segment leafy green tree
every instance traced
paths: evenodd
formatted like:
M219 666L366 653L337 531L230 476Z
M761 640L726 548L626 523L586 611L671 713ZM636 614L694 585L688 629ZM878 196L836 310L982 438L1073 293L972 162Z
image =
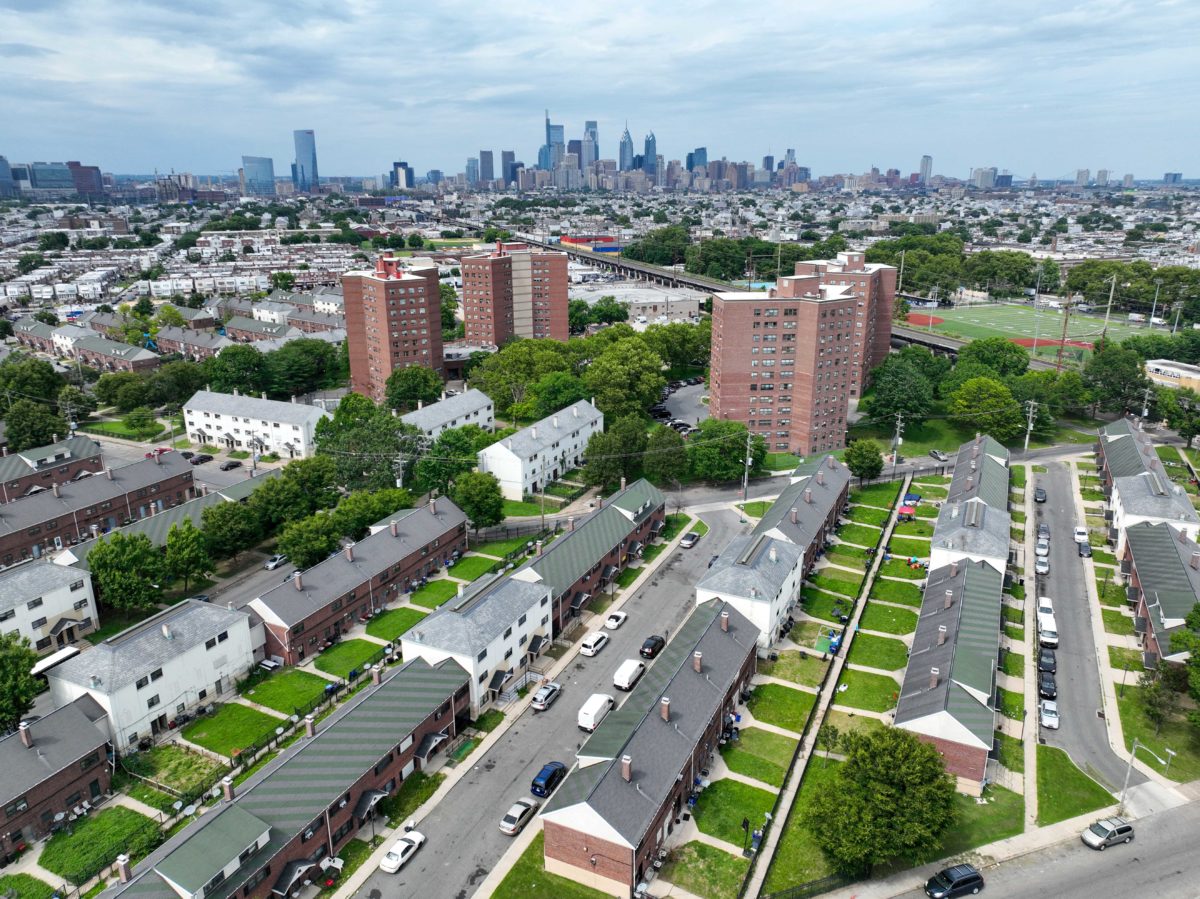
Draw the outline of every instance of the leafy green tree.
M153 431L158 430L158 424L153 410L144 406L132 409L123 416L122 422L128 430L138 435L149 434Z
M310 393L335 383L338 375L337 349L325 341L307 338L288 341L280 348L265 355L265 375L268 393L280 399Z
M705 419L699 425L699 432L687 440L687 451L691 472L696 476L709 481L724 481L741 480L744 469L747 428L744 424L730 420ZM752 471L761 470L766 457L766 444L760 436L754 434L750 441Z
M958 364L974 362L987 366L996 372L1003 378L1017 377L1025 373L1029 364L1029 354L1027 350L1003 337L990 337L972 341L961 348L958 354Z
M109 372L101 375L96 383L93 391L100 404L104 406L117 406L121 389L128 385L140 385L144 379L139 374L132 372ZM135 402L129 408L146 403L143 402ZM131 390L130 399L135 395Z
M1016 401L1008 387L999 381L988 378L972 378L959 387L949 399L948 411L953 421L960 427L986 433L1002 443L1009 442L1023 431L1025 420L1020 406Z
M99 539L88 555L88 566L95 580L101 599L108 608L127 611L143 611L154 608L162 600L163 554L145 534L130 535L117 531Z
M263 354L257 349L251 346L236 344L225 349L219 354L205 360L203 364L207 374L206 381L214 392L232 393L235 388L246 394L258 394L266 388L266 363Z
M7 411L10 403L24 398L50 404L54 403L66 380L49 362L31 357L17 351L0 362L0 412Z
M339 547L341 537L331 516L324 514L315 514L292 522L284 527L278 541L278 550L300 569L310 568L327 557Z
M69 237L66 232L59 231L42 233L38 240L38 249L43 252L62 251L68 249L70 242Z
M478 438L474 432L461 428L454 428L442 432L425 453L416 463L413 471L418 490L424 492L437 488L442 494L448 494L451 485L458 476L473 469L477 462L475 443Z
M423 236L415 232L408 236L407 241L408 248L418 249L422 248L425 242Z
M419 364L393 370L386 381L386 402L388 407L403 412L407 412L417 408L419 403L432 403L439 399L444 385L440 376L431 369Z
M151 403L180 407L205 385L205 372L203 366L197 363L179 360L161 365L150 374L148 381Z
M594 359L583 375L584 384L595 398L596 407L609 419L638 414L656 402L666 381L662 374L662 360L637 337L621 339L612 344Z
M1091 391L1093 400L1103 411L1121 413L1133 410L1140 412L1146 396L1146 391L1151 385L1144 372L1141 360L1136 352L1117 343L1101 341L1084 366L1083 379L1085 386Z
M12 322L6 318L0 319L0 340L6 339L14 336L15 331Z
M499 524L504 519L503 498L498 480L491 473L477 472L468 472L459 477L455 483L452 499L467 516L475 530Z
M999 381L1003 380L998 372L986 365L973 361L958 363L936 386L936 390L942 398L948 398L969 380L981 377Z
M276 533L281 526L304 517L311 512L310 498L305 496L302 489L295 480L278 477L266 481L254 491L248 501L249 508L255 513L262 535L267 536Z
M186 320L178 309L171 305L164 304L159 310L155 318L156 323L161 327L174 327L181 328L186 327Z
M913 366L920 371L931 385L935 385L951 370L953 362L946 356L934 355L927 347L912 344L905 347L890 357Z
M1163 724L1172 719L1179 709L1179 696L1168 684L1165 678L1158 671L1148 670L1142 673L1139 678L1138 702L1147 719L1155 725L1155 737L1159 734Z
M849 732L840 740L847 759L837 768L834 784L812 796L803 819L814 839L842 872L855 875L869 874L874 866L897 860L915 864L936 856L945 834L955 819L955 784L936 749L905 730L893 727L867 732Z
M337 478L337 465L329 456L316 455L308 458L293 460L282 469L282 478L296 484L308 504L308 513L334 506L338 500L336 488Z
M684 437L673 429L661 425L654 428L649 434L643 461L643 468L646 475L659 482L670 481L680 481L688 476L689 464Z
M17 270L19 274L24 275L48 264L45 257L42 253L26 253L19 255L17 263Z
M883 470L883 460L881 448L875 441L867 439L860 439L851 442L845 450L844 459L845 463L855 477L859 478L860 482L878 477Z
M144 320L148 320L155 314L155 306L149 297L142 297L132 306L132 314Z
M51 444L56 436L60 439L65 439L69 433L67 423L63 417L55 413L48 407L27 399L15 401L9 408L5 418L7 426L7 440L10 451L18 452L27 449Z
M33 318L37 321L52 327L56 327L60 325L61 321L56 313L48 310L40 310L34 313Z
M1190 448L1195 437L1200 434L1200 397L1192 390L1185 388L1179 389L1156 387L1156 407L1159 416L1186 441L1186 446Z
M258 543L263 535L261 522L255 508L244 502L223 502L203 509L201 521L206 543L211 553L218 558L235 558Z
M570 300L568 304L568 321L570 333L575 334L582 333L592 321L589 303L583 300Z
M149 380L143 377L135 376L135 378L124 381L118 388L116 392L115 405L119 411L128 413L135 409L147 407L152 403L154 399Z
M296 279L294 273L281 271L272 273L269 278L272 288L280 291L291 292L294 288Z
M57 405L60 412L66 421L85 421L97 408L95 397L73 385L67 385L58 393Z
M415 499L408 490L397 488L375 491L356 491L343 498L330 515L339 534L360 541L367 533L370 526L402 509L412 508Z
M553 371L542 377L531 389L533 405L531 417L540 418L547 417L577 402L588 398L588 389L579 377L564 371Z
M383 489L397 486L397 481L407 477L415 460L421 455L423 436L417 429L402 422L364 397L352 393L343 398L332 418L319 421L316 432L318 454L330 457L336 466L336 483L347 490L364 489Z
M866 404L868 417L874 422L890 427L894 425L897 413L903 413L905 422L913 424L926 420L933 407L933 388L930 382L915 365L898 359L879 368L874 378L874 387Z
M702 346L702 331L698 326L681 322L665 324L654 324L647 327L641 338L672 370L681 370L695 363L707 361L707 346Z
M621 303L613 295L605 295L600 297L591 305L590 312L591 321L595 323L613 324L619 322L626 322L629 318L629 310L627 304Z
M26 637L11 631L0 633L0 730L14 729L33 707L40 685L30 672L38 660L38 655Z
M214 566L208 548L204 532L196 528L188 517L173 525L168 532L165 549L165 563L167 575L175 579L183 578L186 593L193 578L200 579L212 572Z
M585 452L586 462L583 469L584 482L591 486L610 487L614 486L619 482L622 468L616 439L610 432L597 432L590 436Z
M684 262L691 240L688 228L681 225L672 225L650 231L640 239L625 247L622 255L634 260L661 266L675 265Z
M567 347L557 341L538 339L522 339L509 343L499 351L480 361L473 369L469 378L470 386L481 390L494 401L498 417L507 417L513 404L524 402L531 387L552 371L570 372L571 365L566 356Z

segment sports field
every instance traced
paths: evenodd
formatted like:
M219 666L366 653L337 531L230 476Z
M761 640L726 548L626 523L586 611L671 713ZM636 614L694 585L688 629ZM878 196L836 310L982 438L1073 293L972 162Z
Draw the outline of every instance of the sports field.
M1063 311L1051 309L1036 309L1026 305L990 304L986 305L970 305L911 313L908 318L910 327L929 328L932 315L932 332L965 339L977 339L996 336L1006 337L1030 349L1040 358L1055 359L1062 336ZM1104 316L1091 313L1072 312L1068 326L1065 360L1079 362L1089 353L1093 342L1100 336L1104 328ZM1110 339L1121 340L1131 335L1144 332L1145 326L1131 326L1120 316L1114 314L1107 329Z

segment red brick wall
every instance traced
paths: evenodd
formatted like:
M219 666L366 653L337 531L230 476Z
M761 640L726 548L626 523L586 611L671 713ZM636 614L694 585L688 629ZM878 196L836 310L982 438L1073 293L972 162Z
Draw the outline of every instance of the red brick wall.
M916 735L921 741L933 746L943 756L947 772L954 776L981 783L986 773L987 751L958 743L917 733Z
M584 877L595 875L629 886L630 891L637 885L633 881L634 853L626 847L565 827L558 823L547 821L544 826L545 859L553 859L579 869ZM590 863L594 857L597 863Z
M85 771L81 762L94 754L88 753L54 773L23 796L29 809L13 818L6 818L0 831L0 854L13 852L18 843L40 838L48 834L55 814L59 812L71 813L71 809L86 800L95 805L97 801L90 788L97 781L100 793L107 793L110 787L111 769L106 758L108 748L106 743L97 748L98 759Z
M22 497L33 487L38 486L49 489L52 484L62 484L73 480L80 471L88 471L96 473L103 471L103 462L98 450L96 455L72 460L64 465L49 467L39 472L31 472L4 483L0 489L0 503L9 502Z

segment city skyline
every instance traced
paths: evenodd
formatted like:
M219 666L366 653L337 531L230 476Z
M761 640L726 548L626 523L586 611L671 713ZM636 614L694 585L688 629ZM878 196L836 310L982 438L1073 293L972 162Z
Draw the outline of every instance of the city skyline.
M682 22L671 5L614 18L601 10L516 6L499 36L464 3L448 4L463 13L405 22L407 43L416 50L392 61L368 50L387 38L378 26L382 6L333 11L303 5L285 16L261 3L222 4L202 14L151 1L132 18L87 14L93 25L84 35L65 35L58 26L78 3L37 4L0 0L13 11L0 55L0 74L10 86L0 105L10 129L3 149L11 161L87 159L112 172L187 171L233 175L243 154L260 153L283 174L295 157L290 134L303 127L315 130L325 175L375 175L403 157L418 171L455 171L481 148L508 149L532 166L545 139L539 118L546 107L568 140L583 138L587 122L597 122L599 158L618 159L617 139L627 125L637 141L651 131L666 162L706 145L711 158L754 161L796 146L798 162L818 172L859 172L874 166L917 172L923 153L935 157L934 173L967 179L974 167L996 165L1023 177L1060 178L1084 166L1153 179L1165 171L1192 171L1200 125L1171 96L1199 70L1200 9L1166 2L1139 10L1097 0L1049 12L1032 3L1009 3L984 23L939 0L929 0L897 20L888 4L818 5L799 18L786 5L769 3L719 31ZM811 127L804 121L834 117L840 122L836 139ZM379 86L397 95L389 116L378 116ZM696 65L703 58L737 60L736 73L722 65ZM766 40L804 52L764 54ZM701 24L710 5L703 3L686 18ZM605 86L581 101L580 82Z

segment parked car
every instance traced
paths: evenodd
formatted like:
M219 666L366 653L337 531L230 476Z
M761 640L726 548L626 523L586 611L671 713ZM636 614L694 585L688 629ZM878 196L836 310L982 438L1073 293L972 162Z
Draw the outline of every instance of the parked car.
M531 707L536 711L545 711L557 700L563 689L561 684L556 682L549 682L541 686L536 692L531 702Z
M1035 552L1038 557L1044 557L1048 556L1050 548L1049 539L1040 537L1035 544Z
M1077 543L1078 554L1080 558L1088 558L1092 557L1092 550L1089 543Z
M264 564L264 568L267 570L274 570L286 563L288 560L287 556L282 554L277 554L270 557Z
M1088 542L1088 531L1086 527L1078 526L1074 528L1073 537L1076 543L1084 543Z
M380 863L380 870L386 873L397 873L413 856L426 841L426 836L416 831L409 831L397 840L384 856Z
M1048 699L1056 699L1057 695L1056 680L1054 675L1048 672L1043 672L1039 674L1038 682L1039 696Z
M701 536L698 532L693 531L686 534L681 540L679 545L683 548L691 548L695 546Z
M1034 497L1036 503L1045 503L1047 500L1047 494L1044 488L1040 487L1035 488Z
M566 776L567 768L562 762L552 761L545 764L533 780L531 784L531 792L536 796L544 798L550 795Z
M605 627L610 630L615 630L620 628L628 618L628 613L621 611L610 613L605 622Z
M180 455L187 460L191 460L196 454L191 451L185 450L180 452Z
M1051 598L1046 596L1039 596L1037 602L1037 614L1053 614L1054 612L1053 603Z
M924 892L932 899L946 899L979 893L985 885L983 877L975 867L969 864L961 864L946 868L934 875L924 884Z
M1038 668L1039 672L1043 672L1056 673L1056 657L1055 652L1051 649L1045 648L1041 648L1039 652L1038 661Z
M581 644L580 653L585 656L592 657L598 654L610 640L609 635L602 631L597 631L584 638Z
M213 460L213 456L202 452L201 454L195 455L190 459L188 460L191 465L195 466L206 463Z
M189 597L186 599L202 602L209 602L211 597L207 594L198 594Z
M1097 821L1088 827L1081 835L1082 842L1091 848L1103 851L1107 846L1119 843L1130 843L1134 837L1133 825L1121 817L1114 817Z
M1045 538L1043 539L1049 540L1051 535L1049 525L1045 523L1038 524L1037 536L1039 540Z
M228 471L242 467L242 462L234 459L223 461L218 468L222 471Z
M937 449L933 449L928 452L930 456L937 461L942 462L947 462L949 458L948 454L943 451Z
M641 656L648 659L652 659L656 657L666 645L666 640L661 636L657 635L653 635L645 639L639 651Z
M502 833L512 836L519 834L524 827L532 818L540 807L540 803L535 799L520 798L507 810L498 827Z
M1048 575L1050 570L1050 565L1048 559L1049 558L1041 557L1036 560L1035 567L1035 574L1040 575Z
M1043 728L1050 729L1058 729L1060 720L1058 707L1056 701L1047 699L1043 699L1040 704L1040 723Z

